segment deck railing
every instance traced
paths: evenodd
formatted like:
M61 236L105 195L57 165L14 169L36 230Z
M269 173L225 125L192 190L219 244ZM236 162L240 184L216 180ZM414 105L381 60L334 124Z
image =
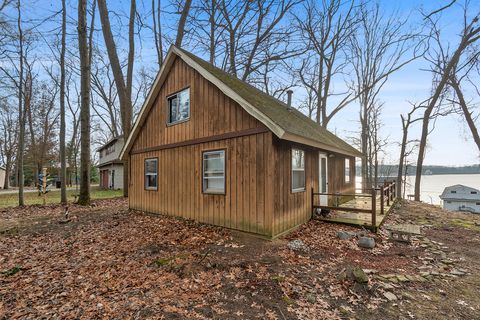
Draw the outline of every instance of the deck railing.
M312 204L312 210L320 209L333 210L371 214L371 226L375 231L377 227L377 214L384 215L386 207L390 207L395 199L396 191L396 183L394 179L393 181L386 181L381 185L371 189L366 192L362 193L349 194L345 193L316 193L312 187L312 194L311 198ZM343 199L346 198L351 198L355 200L359 198L365 199L369 199L370 205L361 207L357 206L343 206L339 203L339 199ZM316 202L316 198L321 196L327 196L327 205L321 205L320 201ZM332 203L328 201L330 197L334 197Z

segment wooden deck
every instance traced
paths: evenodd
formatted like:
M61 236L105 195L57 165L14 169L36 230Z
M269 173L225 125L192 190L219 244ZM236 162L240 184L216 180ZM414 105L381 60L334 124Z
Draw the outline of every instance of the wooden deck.
M372 229L375 233L379 227L380 227L393 206L395 202L395 190L396 186L395 182L389 183L385 182L384 186L380 187L376 189L372 189L370 193L358 194L324 194L312 192L312 207L316 210L320 209L324 210L326 209L330 210L329 214L325 217L317 214L314 218L328 222L345 224L355 226L361 226ZM335 205L324 206L319 204L321 196L328 196L328 203L334 203ZM340 197L348 197L352 199L338 205ZM318 198L314 198L315 194Z
M339 208L335 210L331 210L328 217L317 216L316 219L329 222L336 223L346 224L356 226L364 226L370 228L371 226L372 214L370 213L351 211L341 211L342 207L348 208L363 209L371 209L371 200L360 197L358 197L342 204ZM384 215L379 214L380 210L380 197L377 197L376 224L377 229L383 222L383 221L388 214L392 206L392 205L384 207L385 213Z

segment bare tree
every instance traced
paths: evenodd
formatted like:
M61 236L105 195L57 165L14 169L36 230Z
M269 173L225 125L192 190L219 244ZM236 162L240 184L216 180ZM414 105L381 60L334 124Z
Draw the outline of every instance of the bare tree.
M8 189L10 185L10 179L17 150L18 134L17 130L18 126L18 117L14 111L6 98L0 100L0 152L2 163L5 169L5 179L3 187L4 189Z
M457 68L461 58L467 49L480 39L479 13L475 13L472 19L467 19L467 8L464 9L464 24L460 36L460 40L456 48L453 53L449 53L440 40L440 31L436 23L431 16L427 16L427 20L431 23L432 29L432 39L438 46L433 46L434 52L426 58L431 62L432 66L431 70L437 79L434 83L434 88L432 96L429 99L424 112L422 124L422 131L420 141L417 161L414 196L416 201L420 201L420 192L422 171L425 154L430 121L432 113L440 100L445 90L447 83Z
M24 206L25 202L24 201L24 158L25 136L25 114L23 108L23 78L24 50L23 48L24 42L22 24L21 8L21 4L20 0L17 0L17 11L18 15L17 24L18 30L19 52L19 64L18 97L19 134L18 141L17 164L17 179L19 190L19 206Z
M125 83L123 73L111 29L108 11L105 0L98 0L99 7L98 5L102 25L102 29L107 50L115 82L120 103L121 117L123 135L126 137L130 134L133 109L132 106L131 93L133 66L134 61L133 57L134 53L134 42L133 27L136 8L135 4L135 0L131 0L129 34L129 56L127 68L127 86ZM123 193L125 197L128 196L129 172L128 161L124 161L123 167L124 177Z
M180 16L180 18L178 24L177 35L176 37L175 44L177 47L181 47L185 32L185 27L188 15L189 15L192 0L185 0Z
M59 139L60 147L60 173L61 195L61 203L65 204L67 203L66 180L66 139L65 100L65 62L66 40L66 18L67 14L66 5L66 1L62 0L62 32L61 41L60 64L60 135Z
M162 1L158 0L157 7L156 9L155 4L155 0L152 0L152 14L153 24L152 29L154 34L154 38L157 55L157 61L159 70L160 69L162 65L163 61L163 43L162 39L163 37L162 33L161 8L161 2Z
M405 31L407 19L400 19L396 13L386 16L377 3L372 8L366 4L362 4L357 11L360 23L350 38L349 50L354 74L354 78L352 87L357 94L361 108L360 114L361 134L361 148L364 155L361 168L362 174L362 185L363 189L369 188L372 182L368 164L370 160L369 141L370 114L380 91L391 75L422 55L417 34Z
M90 73L91 57L88 40L87 21L87 0L79 0L78 7L78 37L80 56L80 67L81 89L80 94L81 98L80 117L81 147L80 158L80 189L78 203L82 205L88 205L90 201L90 118ZM94 20L92 16L92 25Z
M307 90L316 96L315 121L326 128L334 115L359 97L354 90L338 90L334 91L333 82L337 77L342 77L348 61L345 48L357 22L354 9L354 1L334 0L324 0L320 1L307 1L304 10L307 16L301 15L296 18L301 37L310 53L303 59L298 72L301 83ZM338 100L332 109L330 98L334 97Z

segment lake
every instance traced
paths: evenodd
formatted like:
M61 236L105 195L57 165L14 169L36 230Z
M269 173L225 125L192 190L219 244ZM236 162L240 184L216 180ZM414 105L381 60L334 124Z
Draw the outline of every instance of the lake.
M445 187L457 184L461 184L478 189L480 189L480 174L453 174L449 175L423 175L421 181L421 200L427 203L436 204L441 204L441 200L439 197L442 193ZM414 194L414 188L415 176L407 176L406 195L410 194ZM361 182L361 177L356 177L357 188L360 188Z

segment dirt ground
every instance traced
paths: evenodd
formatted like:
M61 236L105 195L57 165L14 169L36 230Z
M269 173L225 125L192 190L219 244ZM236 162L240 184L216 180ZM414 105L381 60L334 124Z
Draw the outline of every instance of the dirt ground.
M446 212L436 207L414 202L399 204L386 221L386 226L407 223L421 226L422 236L408 243L390 241L384 228L377 236L375 249L363 249L358 247L356 238L341 240L337 238L337 230L359 233L359 229L312 220L284 238L268 241L247 234L179 219L127 210L126 202L122 199L96 201L94 206L89 208L70 206L70 222L64 221L63 208L58 206L16 208L0 211L0 319L30 319L34 318L69 319L77 318L92 319L104 318L127 319L424 319L480 319L480 216ZM366 284L349 274L360 267L368 277ZM302 239L304 246L299 250L289 249L288 242Z

